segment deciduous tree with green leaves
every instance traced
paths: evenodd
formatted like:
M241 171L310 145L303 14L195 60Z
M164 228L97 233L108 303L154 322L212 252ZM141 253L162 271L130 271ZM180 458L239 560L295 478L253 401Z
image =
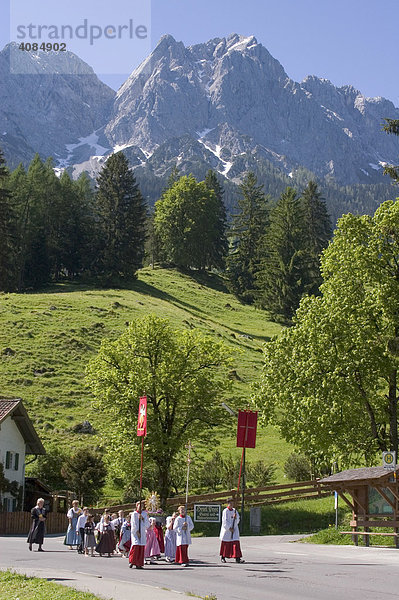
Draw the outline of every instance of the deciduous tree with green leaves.
M360 461L369 465L378 459L379 452L386 450L398 450L398 426L399 306L399 201L389 201L382 204L373 216L355 216L348 214L340 219L333 241L323 253L321 297L304 297L294 319L294 326L284 331L279 338L264 346L264 364L259 395L263 421L271 421L278 425L284 438L320 461L338 461L341 467Z
M220 266L219 252L215 250L220 244L220 203L214 191L204 182L198 182L193 175L183 176L164 192L162 196L155 204L155 214L154 221L155 231L162 245L166 260L181 268L192 268L204 269Z
M104 340L98 354L88 365L87 380L94 394L93 403L99 414L97 426L102 431L108 452L108 462L113 473L128 480L138 476L140 448L136 432L139 397L146 393L148 401L148 422L145 449L145 463L156 469L157 477L153 484L164 501L169 494L171 485L170 473L173 465L185 470L185 445L188 440L211 440L212 429L224 420L224 412L220 405L220 400L231 385L228 374L231 364L230 352L221 341L216 341L197 330L175 330L167 319L150 315L145 318L134 320L117 341Z

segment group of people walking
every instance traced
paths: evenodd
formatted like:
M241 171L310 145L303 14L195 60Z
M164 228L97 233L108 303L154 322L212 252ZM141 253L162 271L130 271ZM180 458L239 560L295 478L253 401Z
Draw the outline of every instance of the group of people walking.
M189 563L188 548L191 543L191 531L195 528L190 516L186 514L185 506L179 506L178 511L166 518L165 535L162 526L154 517L149 517L142 501L137 501L135 510L125 518L124 511L110 515L109 510L105 511L98 523L94 523L94 517L86 507L81 509L76 499L67 514L69 523L64 542L70 549L77 548L80 553L93 556L95 551L101 556L117 553L128 558L130 568L143 569L145 563L154 564L164 553L165 561L186 567ZM223 564L227 559L235 559L237 563L243 562L240 544L240 538L238 526L240 518L231 498L222 514L222 523L220 533L220 557ZM32 550L32 544L38 544L38 551L43 551L46 514L44 501L41 497L31 512L32 524L28 537L29 550Z

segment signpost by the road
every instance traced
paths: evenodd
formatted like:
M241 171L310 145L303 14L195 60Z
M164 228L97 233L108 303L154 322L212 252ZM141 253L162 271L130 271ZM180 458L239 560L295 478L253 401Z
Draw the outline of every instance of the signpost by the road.
M194 504L194 522L209 522L220 523L221 517L221 504Z
M382 453L382 458L383 466L385 469L394 470L396 469L396 452L394 451L386 451Z

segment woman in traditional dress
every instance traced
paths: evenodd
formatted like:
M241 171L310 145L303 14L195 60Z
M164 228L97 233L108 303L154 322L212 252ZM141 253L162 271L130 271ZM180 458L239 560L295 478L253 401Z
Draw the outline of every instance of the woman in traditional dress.
M186 515L185 506L179 506L178 510L179 514L175 520L174 525L174 529L176 532L176 555L175 562L183 567L187 567L189 563L188 552L188 547L191 543L191 535L190 533L194 527L194 525L190 516Z
M168 516L166 519L165 546L165 558L167 562L174 562L176 553L176 533L173 528L176 515L175 511L172 516Z
M221 561L225 563L227 558L234 558L238 564L245 562L242 558L242 554L240 546L240 536L238 526L240 519L240 517L237 511L233 506L233 499L228 499L227 508L224 509L222 515L222 523L219 537L221 541L220 552Z
M131 546L131 517L132 516L128 515L125 520L121 528L120 540L118 546L119 549L124 556L127 557L129 553Z
M69 546L70 549L73 549L73 546L78 546L80 543L80 537L79 532L76 531L78 519L83 513L82 509L79 508L79 504L78 500L72 500L72 506L68 512L67 516L69 523L66 536L64 543Z
M44 539L45 525L45 521L47 517L47 512L44 506L44 498L39 498L35 507L31 509L32 524L29 532L27 541L29 544L29 550L32 551L32 544L38 544L38 551L43 552L42 546Z
M149 520L150 525L147 531L146 543L144 552L144 556L146 564L156 564L154 559L160 555L160 549L155 529L156 520L154 517L150 517Z
M96 550L101 556L107 552L109 557L114 552L115 548L115 539L114 528L107 514L103 520L97 526L100 536L99 540L96 546Z

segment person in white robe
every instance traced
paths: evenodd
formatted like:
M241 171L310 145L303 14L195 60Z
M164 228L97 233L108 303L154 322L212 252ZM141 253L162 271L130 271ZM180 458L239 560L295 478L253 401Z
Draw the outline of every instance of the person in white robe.
M136 504L136 510L131 515L131 532L132 544L129 555L129 567L132 569L133 565L138 569L142 569L144 566L144 552L146 544L146 532L150 525L150 524L147 512L144 508L144 503L139 501Z
M189 563L188 552L188 547L191 543L191 532L194 528L194 525L190 516L186 514L184 506L178 506L178 515L175 520L173 529L176 533L176 553L175 562L183 567L187 567Z
M242 558L242 554L240 544L240 535L238 525L240 521L240 517L238 512L234 507L232 499L229 499L227 505L222 514L222 523L219 537L221 541L220 552L221 561L225 563L227 558L234 558L238 564L245 562Z

